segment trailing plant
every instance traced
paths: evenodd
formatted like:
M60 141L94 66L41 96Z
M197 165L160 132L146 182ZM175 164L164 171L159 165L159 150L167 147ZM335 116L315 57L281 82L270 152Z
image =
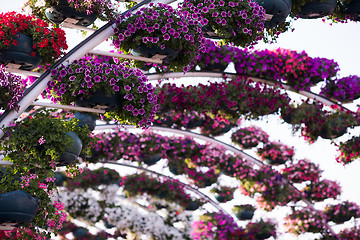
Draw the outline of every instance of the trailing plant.
M10 110L14 109L17 110L19 106L17 102L19 101L23 94L24 89L25 85L21 77L10 73L5 72L5 67L2 65L0 65L0 110Z

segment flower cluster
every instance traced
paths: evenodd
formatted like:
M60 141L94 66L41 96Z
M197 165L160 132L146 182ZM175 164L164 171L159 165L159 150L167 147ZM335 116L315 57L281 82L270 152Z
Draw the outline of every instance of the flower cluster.
M118 172L112 169L106 168L99 168L97 169L92 171L89 169L85 169L85 170L82 174L77 175L71 179L68 179L65 184L66 184L66 188L70 191L77 188L80 188L84 189L91 188L97 189L99 185L105 184L108 185L115 183L121 184L120 183L120 176Z
M263 38L262 34L263 34L265 18L265 10L255 1L247 1L235 2L227 0L217 0L207 1L199 5L195 0L186 0L180 6L188 18L192 18L199 21L200 25L202 25L206 36L219 38L223 38L225 43L230 43L231 41L234 45L243 47L255 44L255 43Z
M107 112L105 115L122 123L131 123L144 128L148 128L154 120L155 113L158 108L157 97L154 92L154 88L151 83L147 83L147 78L139 69L131 68L122 63L116 64L102 63L96 57L93 61L84 59L76 60L69 66L62 66L58 69L54 69L51 73L53 80L49 81L47 90L48 94L54 96L53 101L59 101L64 104L69 104L75 101L88 98L93 94L97 92L101 92L105 95L113 96L118 98L116 102L120 105L115 110Z
M317 233L322 232L324 229L327 223L327 217L320 211L318 211L314 209L307 208L303 208L299 210L293 210L292 213L285 217L285 227L287 228L287 232L297 235L308 232Z
M279 142L267 142L262 148L258 148L257 150L257 154L259 155L262 160L266 160L267 161L271 164L282 164L286 162L288 160L292 160L292 159L294 155L294 151L293 147L289 147L286 145Z
M186 207L193 201L197 202L200 206L203 202L199 200L194 199L188 194L180 183L176 180L172 180L164 178L159 179L142 173L143 174L135 174L124 176L121 183L128 196L132 197L137 195L146 193L151 195L155 197L164 199L169 202L173 202L181 206Z
M353 227L349 229L345 229L340 232L339 235L342 239L356 239L360 238L360 230L357 226Z
M277 225L274 220L270 219L264 220L265 219L260 219L260 221L255 222L251 222L247 224L246 229L249 234L255 237L255 239L264 239L268 238L272 236L275 238L276 238L276 227Z
M251 127L246 127L238 129L237 131L232 134L231 139L233 143L237 144L241 147L245 149L249 149L258 146L259 143L263 143L265 144L268 142L269 136L267 133L260 128L255 126L249 126Z
M159 4L150 3L148 7L144 7L132 14L129 12L124 16L121 15L116 21L117 26L114 30L113 43L115 47L128 52L143 47L156 49L157 54L172 53L163 60L164 64L168 66L169 70L186 71L190 70L198 59L203 48L203 40L201 29L198 25L198 20L194 20L185 16L183 12L174 9L169 5L159 3ZM136 61L136 66L139 66Z
M21 14L14 12L10 12L6 13L0 13L0 49L7 49L12 45L16 46L18 42L16 38L18 33L22 33L27 36L33 38L33 47L34 51L30 54L33 56L40 55L42 58L42 64L53 63L61 56L64 54L64 50L68 48L66 41L65 33L62 29L58 28L49 28L47 23L40 19L35 18L34 16L30 16Z
M328 198L338 199L337 198L341 192L341 188L339 184L335 181L324 179L324 180L316 182L312 182L309 184L302 190L306 199L316 201L322 201Z
M116 18L118 14L116 10L116 5L113 1L109 0L89 0L87 1L77 0L27 0L24 4L22 8L24 11L29 12L33 15L37 17L46 21L50 21L46 18L45 13L46 9L51 8L49 7L55 6L59 3L68 4L68 6L74 9L80 13L85 13L89 15L96 13L97 17L103 21L108 21Z
M190 179L191 182L196 186L200 188L204 188L205 187L210 186L214 183L217 182L219 175L218 171L214 168L211 168L206 171L202 171L201 169L197 168L189 168L185 169L185 172Z
M208 136L214 137L219 136L227 132L232 128L230 127L236 126L225 119L217 118L219 117L214 117L206 116L204 124L200 127L201 133L202 134Z
M263 165L257 170L250 171L248 175L243 178L239 179L241 183L239 189L241 193L247 196L253 197L257 193L261 194L256 199L260 207L267 211L271 211L277 206L283 206L290 202L298 202L301 198L301 193L292 189L286 184L284 184L281 174L267 165Z
M191 235L193 239L197 240L214 239L218 240L233 239L248 239L244 230L235 223L233 218L227 215L222 212L216 213L208 213L201 215L199 221L193 222L192 227L193 229Z
M283 176L284 176L290 181L294 183L301 183L305 181L309 181L313 182L314 181L318 181L321 175L322 170L320 170L319 165L316 164L312 162L307 159L302 159L295 163L292 163L288 166L280 170Z
M360 207L355 203L353 202L345 201L341 203L336 205L327 205L324 211L324 213L328 218L331 221L338 224L341 224L349 220L353 217L355 218L359 218L360 216Z
M360 137L352 137L352 138L348 140L345 142L341 142L339 146L340 155L336 157L336 161L345 165L357 159L360 153Z
M199 113L195 111L186 111L186 110L182 112L171 111L167 114L162 119L166 121L166 119L171 119L172 123L171 124L172 127L179 128L183 127L186 129L192 129L201 126L205 123L206 115L206 114Z
M215 198L220 202L225 202L229 201L233 199L233 194L236 189L237 188L226 186L219 185L221 186L216 186L210 189L210 192L215 194Z
M352 75L345 77L331 81L327 81L326 84L321 90L320 94L325 96L326 97L334 99L343 103L351 102L352 101L360 97L360 77L355 75Z
M205 49L204 53L202 53L199 60L196 64L200 67L201 71L218 71L222 72L225 70L229 63L231 63L234 56L235 50L236 48L231 46L225 45L218 46L220 45L212 40L206 39L205 44Z
M0 110L5 110L18 109L18 107L17 103L20 99L22 96L24 89L25 86L20 76L5 72L5 67L2 65L0 65Z
M238 49L233 60L237 74L257 77L276 82L285 83L291 86L296 90L309 90L310 87L321 81L333 79L339 70L339 66L335 61L324 58L312 58L305 52L298 52L280 48L273 50L255 50L251 51L247 49Z

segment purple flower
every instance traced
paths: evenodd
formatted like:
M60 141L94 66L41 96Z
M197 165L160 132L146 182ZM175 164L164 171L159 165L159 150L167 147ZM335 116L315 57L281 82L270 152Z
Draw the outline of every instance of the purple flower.
M115 85L116 84L116 80L113 78L111 79L110 80L110 85Z
M74 81L76 78L77 77L73 75L69 77L69 79L70 81Z
M89 81L91 82L87 82L87 87L90 88L94 85L93 82Z
M124 88L126 91L130 91L131 89L132 88L128 85L124 86Z
M62 77L66 76L67 72L65 69L62 69L60 72L60 76Z
M139 112L138 109L134 109L133 111L133 115L136 116L140 113Z
M54 70L51 70L51 75L54 76L58 74L58 71L56 69L52 69Z
M119 86L115 85L114 84L113 88L117 93L119 90Z
M91 77L89 76L85 76L85 78L84 78L86 82L90 82L91 81Z
M164 34L163 38L165 39L163 40L167 40L166 41L170 39L170 35L168 34Z
M100 82L101 78L100 76L96 75L94 78L95 83L96 82Z

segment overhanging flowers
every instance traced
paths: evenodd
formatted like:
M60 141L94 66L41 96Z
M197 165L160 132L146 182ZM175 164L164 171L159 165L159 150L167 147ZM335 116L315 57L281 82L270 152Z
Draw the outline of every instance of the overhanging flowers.
M302 159L295 163L292 163L279 171L290 181L294 183L300 183L306 181L318 181L321 175L322 170L320 169L318 165L306 159Z
M139 69L135 69L121 63L117 64L101 63L95 59L91 61L89 60L82 59L73 61L68 67L62 66L51 72L53 79L48 84L47 92L53 96L53 101L59 101L64 104L69 104L75 101L84 100L88 99L93 94L115 97L116 106L113 110L106 113L105 115L122 123L130 123L142 128L148 128L154 120L155 113L158 108L157 97L154 92L154 88L151 83L147 83L147 78Z
M268 141L269 135L264 131L260 128L255 126L251 126L249 127L241 128L232 134L231 138L232 142L237 144L241 147L245 149L247 149L255 147L260 143L262 143L266 144Z
M25 85L20 77L10 73L5 72L5 67L1 65L0 66L0 110L5 110L18 109L18 107L17 103L20 99L24 90Z
M337 199L337 198L341 193L341 186L335 181L325 179L318 182L312 182L309 184L302 190L306 199L316 201L322 201L328 198L330 198Z
M150 3L148 8L142 8L133 14L130 12L124 16L120 16L116 21L117 26L114 30L113 43L115 47L128 52L132 50L139 51L143 50L150 51L143 55L147 57L154 57L155 54L166 55L163 61L169 70L186 71L190 70L194 65L199 56L202 49L204 41L200 27L198 25L198 21L186 17L181 11L174 9L170 6L161 3L157 4ZM141 67L143 63L135 61L136 66Z
M336 205L327 205L324 211L324 213L328 218L331 221L338 224L341 224L349 220L353 217L355 218L359 218L360 216L360 208L356 203L348 201L345 201L341 203Z

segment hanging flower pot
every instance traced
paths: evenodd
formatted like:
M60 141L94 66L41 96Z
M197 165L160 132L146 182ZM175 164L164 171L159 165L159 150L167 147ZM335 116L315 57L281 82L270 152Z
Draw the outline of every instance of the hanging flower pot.
M331 221L337 224L341 224L345 222L350 220L352 217L356 218L360 217L360 210L359 206L355 203L347 201L345 201L341 203L336 205L327 205L324 211L324 213L328 218Z
M323 126L322 130L321 128L319 135L321 135L319 136L325 139L333 139L339 137L343 135L347 132L347 128L343 125L344 123L344 119L342 119L341 117L337 119L329 120L331 124Z
M193 66L198 58L203 45L203 40L200 28L195 21L187 17L178 9L174 10L171 6L159 3L159 4L150 3L148 7L142 8L133 14L130 12L124 16L121 15L116 21L117 26L114 30L113 41L114 46L125 52L136 52L143 56L161 59L164 61L162 65L167 67L166 71L189 71ZM135 61L135 66L141 67L145 64L143 62Z
M360 77L359 77L355 75L352 75L338 79L336 79L331 81L327 81L325 86L321 89L320 95L324 95L325 97L333 99L342 103L350 103L354 100L358 99L360 96Z
M197 210L200 206L198 202L196 201L191 201L185 206L185 210L192 211L193 211Z
M89 0L85 1L73 0L27 0L22 8L27 12L29 12L33 15L45 21L54 23L55 24L60 24L68 18L70 23L85 27L90 25L98 18L103 21L114 20L118 13L113 3L109 0Z
M214 196L217 201L223 203L229 201L233 199L233 194L236 188L224 186L220 186L218 187L216 186L209 191L212 193L214 193Z
M283 144L279 142L267 142L262 148L258 148L257 150L257 154L259 155L261 159L265 161L269 164L274 165L284 164L287 160L291 160L293 158L294 154L294 149Z
M297 210L293 209L292 213L285 217L285 225L287 229L287 232L297 235L299 235L307 232L316 233L320 233L324 231L327 223L327 217L321 212L314 209L311 209L308 207Z
M321 18L330 15L335 9L337 5L337 1L335 0L326 0L324 1L317 0L313 1L306 1L305 5L300 6L300 11L296 14L301 18L308 19ZM294 11L294 6L293 9Z
M121 109L123 100L123 96L118 94L112 94L114 93L109 94L103 91L98 90L89 95L78 95L76 100L74 102L76 106L92 108L97 108L104 109L107 111L117 110Z
M228 120L223 121L211 118L212 117L207 117L205 123L201 128L201 134L213 137L220 136L226 133L231 130L232 126L232 124L227 121Z
M341 7L340 5L341 11L344 15L349 16L351 20L356 21L360 21L360 1L358 0L352 0L348 1L343 1L343 5Z
M265 21L265 28L272 28L279 25L284 22L290 13L291 11L292 4L292 0L256 0L257 3L265 9L266 15L265 15L269 20Z
M256 222L252 222L247 224L246 228L248 233L253 236L256 238L254 239L261 240L266 239L272 236L276 239L276 224L271 220L266 220L260 219L260 221Z
M53 5L45 10L45 14L48 19L52 22L56 24L58 24L62 23L65 19L70 18L74 20L74 24L86 27L90 25L95 21L97 17L97 13L95 12L92 13L88 15L87 12L80 12L78 11L74 8L70 7L67 0L58 0L58 3Z
M32 16L23 15L15 12L0 13L0 25L1 29L0 34L1 38L0 45L0 63L5 64L12 63L20 65L20 69L25 70L30 70L36 67L40 64L52 64L61 56L68 47L66 42L65 33L62 29L56 28L48 28L48 24L45 22Z
M161 161L161 154L157 154L155 155L146 155L142 157L142 161L149 166L156 164L160 159Z
M13 191L6 193L0 193L0 227L4 230L12 230L13 227L17 227L21 225L26 225L30 223L36 215L38 211L39 205L39 199L33 197L26 192L19 190L15 190L17 191Z
M152 84L147 82L147 77L138 69L131 68L121 63L117 64L112 64L103 62L96 58L90 61L83 58L72 63L68 67L63 66L51 72L53 79L48 84L47 90L49 97L52 95L54 101L58 101L63 104L70 104L74 102L78 104L82 104L86 101L90 101L90 106L96 105L106 109L105 117L127 124L133 124L142 128L148 128L154 120L156 110L160 107L157 103L157 97L154 92L154 88ZM94 99L90 98L94 95Z
M98 115L89 113L81 112L77 112L73 115L79 120L78 125L80 127L82 127L87 126L90 131L92 131L95 129L96 125L97 116Z
M254 212L256 209L256 208L249 204L244 204L246 205L235 205L232 210L237 218L240 220L251 220L254 214Z
M258 127L254 126L250 126L250 127L241 128L232 134L231 139L233 143L237 144L241 147L245 149L250 149L257 146L260 143L264 143L264 144L268 142L269 135L264 131Z
M57 166L65 166L74 163L79 156L82 149L82 142L81 140L76 133L72 132L69 132L65 134L70 137L72 141L71 140L71 145L69 145L61 155L58 161Z
M233 2L228 0L222 1L223 0L207 1L200 4L194 0L186 0L181 5L181 9L189 19L192 18L201 24L204 36L214 39L222 39L226 43L232 43L237 46L245 47L254 44L263 38L263 33L265 18L265 10L259 6L257 2L249 1L239 1Z
M42 62L42 58L36 51L33 47L33 39L27 36L22 33L17 33L14 37L14 41L11 43L9 48L5 50L0 50L0 63L5 64L5 65L9 63L20 65L19 69L24 70L30 70L38 66Z

